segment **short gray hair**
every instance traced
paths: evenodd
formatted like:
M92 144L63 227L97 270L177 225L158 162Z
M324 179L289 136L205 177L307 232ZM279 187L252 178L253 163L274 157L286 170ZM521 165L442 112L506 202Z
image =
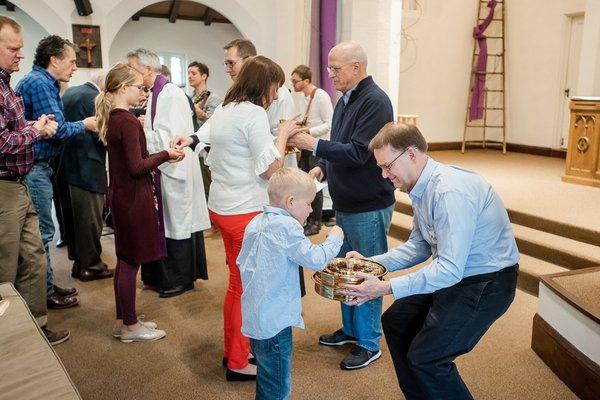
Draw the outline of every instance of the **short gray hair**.
M155 72L160 73L161 71L162 65L157 54L149 50L143 48L139 48L135 50L127 53L127 58L136 58L140 66L142 67L151 66Z
M103 87L105 83L106 71L102 69L98 70L97 70L92 73L89 80L93 83L100 87Z

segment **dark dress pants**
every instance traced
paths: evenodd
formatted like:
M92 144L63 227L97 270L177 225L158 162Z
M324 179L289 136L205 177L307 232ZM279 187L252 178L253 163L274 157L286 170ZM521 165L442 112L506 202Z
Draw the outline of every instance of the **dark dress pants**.
M453 286L439 290L431 294L416 295L397 300L382 314L382 326L391 355L402 392L408 400L419 399L472 399L470 392L461 378L454 362L455 358L472 350L494 321L504 314L514 299L518 272L518 264L494 273L477 275L465 278Z

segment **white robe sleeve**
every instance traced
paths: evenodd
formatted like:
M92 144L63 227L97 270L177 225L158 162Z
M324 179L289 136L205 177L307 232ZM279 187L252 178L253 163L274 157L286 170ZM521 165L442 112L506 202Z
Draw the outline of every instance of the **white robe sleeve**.
M153 127L149 119L150 111L148 109L146 121L147 128L146 133L147 141L152 148L152 152L156 152L167 149L171 140L178 135L188 135L192 134L193 130L191 123L191 110L185 94L176 86L172 84L167 84L159 94L156 104L156 110ZM159 168L161 172L173 178L182 180L186 179L186 172L181 163L163 163Z

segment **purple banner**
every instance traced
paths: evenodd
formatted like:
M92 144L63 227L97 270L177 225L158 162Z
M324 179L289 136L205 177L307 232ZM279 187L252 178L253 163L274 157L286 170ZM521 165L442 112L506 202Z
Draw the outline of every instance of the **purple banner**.
M337 0L321 0L320 5L320 31L321 67L321 87L329 94L332 99L335 99L335 90L327 72L328 58L328 54L331 49L336 43L336 29L337 7Z
M492 22L497 1L495 0L490 0L487 5L490 9L488 16L478 25L473 30L473 36L478 43L479 51L478 58L476 63L475 80L473 84L471 102L469 108L469 121L475 120L483 118L483 113L485 97L485 86L488 54L486 37L483 33Z

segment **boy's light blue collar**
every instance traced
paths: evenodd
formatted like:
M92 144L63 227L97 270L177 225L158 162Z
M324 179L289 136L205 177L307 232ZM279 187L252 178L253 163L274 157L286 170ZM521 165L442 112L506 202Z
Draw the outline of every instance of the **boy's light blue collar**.
M278 214L292 217L291 216L288 211L279 207L268 205L264 205L263 208L264 213Z

